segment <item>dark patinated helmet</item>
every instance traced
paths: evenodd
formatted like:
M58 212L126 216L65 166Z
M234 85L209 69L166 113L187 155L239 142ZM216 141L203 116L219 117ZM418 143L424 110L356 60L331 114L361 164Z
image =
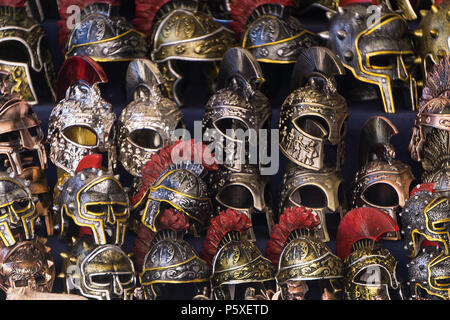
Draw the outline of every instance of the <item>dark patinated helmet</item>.
M182 105L182 100L180 96L180 82L183 78L183 73L178 65L177 61L215 62L220 61L226 50L234 45L234 35L232 31L221 25L213 19L212 15L207 11L203 2L194 0L157 0L150 4L150 0L135 0L136 6L136 17L133 21L137 28L150 37L150 55L153 62L157 63L164 78L167 93L178 105ZM213 78L217 75L209 75Z
M305 50L298 58L292 77L292 85L293 91L285 100L281 108L279 124L280 136L280 149L289 160L304 168L316 171L322 170L327 162L339 171L344 161L344 145L346 133L346 121L349 114L346 101L337 91L335 76L344 74L344 69L338 58L329 49L322 47L314 47ZM326 149L330 146L336 149L336 159L326 159Z
M330 280L331 285L335 290L334 294L340 294L339 285L336 280L343 278L343 264L339 257L333 254L329 248L319 239L315 237L315 228L320 225L320 221L318 213L304 207L292 207L285 210L280 217L278 224L273 227L271 238L268 243L266 252L268 257L273 263L278 271L275 277L278 285L281 289L281 295L283 299L288 299L287 282L298 282L318 280Z
M390 143L391 138L398 133L397 129L386 117L376 116L367 120L363 127L361 132L359 148L360 156L360 166L358 171L356 172L352 188L352 207L355 208L364 206L377 208L382 210L389 214L397 222L397 214L400 212L409 196L410 186L414 179L410 166L394 158L396 157L394 148ZM400 239L400 233L395 234L387 234L385 239L394 240Z
M80 163L75 174L66 180L63 186L59 187L59 196L57 200L57 204L54 209L57 213L59 236L66 240L70 236L78 236L75 230L84 227L90 230L96 243L101 245L110 243L120 245L124 242L128 220L130 216L129 202L128 197L117 177L110 172L104 171L101 167L102 158L99 154L84 157Z
M256 285L264 288L266 284L274 279L274 268L270 260L264 257L256 245L246 239L246 235L248 228L252 225L250 220L245 214L230 209L221 212L218 216L211 219L211 223L203 244L202 257L212 265L211 285L214 298L218 300L235 300L235 291L230 288L241 284L249 286Z
M164 80L158 69L157 65L147 59L136 59L129 63L127 74L127 82L128 96L133 100L127 107L123 109L118 122L118 140L119 160L127 171L136 177L140 177L142 168L152 155L162 148L167 146L174 141L175 130L184 128L185 126L182 113L176 103L164 96L161 90Z
M66 58L77 55L82 55L87 56L94 60L99 62L122 61L132 60L136 58L144 58L147 53L147 43L144 34L134 29L132 25L123 17L119 16L119 9L120 1L114 0L58 0L58 7L60 15L60 19L58 23L59 29L59 37L60 45L63 49Z
M337 254L344 262L344 276L343 283L345 299L350 300L392 300L403 299L403 294L401 285L397 278L397 262L394 256L386 249L380 246L379 240L387 233L397 233L399 229L395 221L386 213L380 209L372 208L358 208L350 211L344 216L339 225L336 241L337 249Z
M401 16L388 8L386 4L379 4L377 10L368 10L370 3L352 3L342 7L338 7L338 12L330 15L329 30L320 34L327 41L327 45L341 60L344 65L353 75L357 79L367 84L373 84L378 86L383 104L385 113L395 113L393 88L397 83L402 87L410 87L410 69L414 52L412 42L410 38L407 21ZM353 93L357 94L364 92L361 90ZM361 94L359 98L364 98Z
M7 79L8 85L11 89L11 93L17 93L20 98L31 104L36 104L40 101L45 100L49 100L53 101L56 99L55 86L55 72L46 35L43 29L37 20L27 15L27 11L25 5L28 0L2 0L0 3L0 71L8 72L11 76Z
M309 47L320 45L320 38L313 33L305 29L298 19L291 15L289 6L293 5L295 1L289 0L281 0L277 1L263 0L234 0L230 2L230 14L233 20L230 25L237 35L241 35L241 46L250 51L255 58L260 62L275 63L295 63L302 50Z

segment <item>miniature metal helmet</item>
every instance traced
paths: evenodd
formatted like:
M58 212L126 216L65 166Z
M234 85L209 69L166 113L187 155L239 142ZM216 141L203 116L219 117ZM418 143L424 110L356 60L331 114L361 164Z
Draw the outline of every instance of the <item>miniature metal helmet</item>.
M41 239L37 239L32 241L24 241L18 242L13 245L8 247L4 247L0 249L0 289L6 292L11 288L25 287L38 292L51 292L55 278L55 267L51 253L51 249L45 245L46 240Z
M118 121L118 138L119 160L127 171L136 177L140 177L142 168L145 164L157 151L173 142L175 130L184 127L183 115L176 103L164 96L161 91L161 87L164 81L156 65L148 59L138 59L131 62L128 67L127 76L127 87L129 96L133 97L133 101L125 108L123 109Z
M395 126L385 117L375 116L366 121L362 129L360 140L360 167L355 176L352 188L352 208L365 206L377 208L387 212L397 222L397 215L405 203L409 196L410 186L414 179L410 166L395 158L395 151L393 147L390 143L391 138L398 132ZM394 240L400 239L400 233L395 234L387 234L385 239Z
M257 241L253 229L254 222L258 216L265 215L269 235L274 222L270 190L270 183L266 176L262 176L257 169L252 170L248 170L244 172L236 172L228 170L220 169L208 177L208 186L210 186L214 201L213 202L216 215L223 211L229 209L245 214L252 222L252 226L249 227L247 236L250 241Z
M218 79L218 90L209 100L206 105L206 109L203 118L203 127L205 138L221 145L225 150L223 165L227 169L235 171L245 171L251 167L260 167L256 158L250 159L250 147L255 145L254 139L258 139L259 129L270 129L271 109L268 99L259 89L263 81L263 75L259 64L249 52L242 48L235 47L228 50L223 57L220 67ZM258 148L267 148L267 145L258 145ZM217 150L215 156L219 157ZM260 150L256 150L259 155Z
M203 179L208 170L217 170L217 164L205 146L201 142L195 143L193 139L189 141L179 141L158 151L143 168L141 185L136 194L132 197L131 202L134 210L143 210L141 219L142 223L153 231L157 231L156 221L159 215L165 207L172 207L182 212L195 222L194 234L198 235L196 227L206 225L212 214L212 205L207 186Z
M413 46L409 34L407 21L401 16L392 11L384 4L379 5L377 10L368 10L370 3L354 3L338 8L338 12L330 15L329 30L320 34L327 40L327 45L340 59L345 67L350 70L355 78L365 83L373 84L379 86L385 113L395 113L393 86L398 83L402 86L409 87L410 79L410 66L413 54Z
M46 36L44 30L35 19L27 15L27 11L25 5L28 0L1 0L0 5L0 71L8 72L11 76L7 80L9 86L12 94L18 94L20 98L31 104L36 104L41 100L52 101L56 100L55 87L55 72Z
M205 260L209 262L212 266L211 284L214 298L218 300L230 300L239 299L236 289L236 285L258 285L264 288L268 283L274 280L274 268L270 260L264 257L256 245L246 239L247 230L251 227L251 221L247 216L234 210L229 209L222 212L211 220L211 224L209 228L203 244L202 255Z
M340 294L336 279L343 278L343 264L339 257L333 254L329 248L319 239L315 237L315 230L320 224L319 216L315 211L301 207L293 207L285 210L280 217L279 223L273 227L270 239L268 243L266 252L268 257L276 267L278 271L275 277L278 285L281 289L281 295L284 300L293 300L287 284L289 282L306 282L314 280L329 280L335 290L334 294Z
M443 189L450 190L450 182L448 173L449 161L450 156L448 148L448 144L450 140L450 127L449 123L450 117L450 57L447 56L439 61L428 75L427 81L423 89L422 96L419 103L419 109L415 121L409 146L411 158L417 161L421 161L424 171L422 175L422 182L427 183L439 183Z
M55 210L58 213L60 237L65 238L74 235L75 226L88 228L91 232L95 240L95 243L101 245L109 243L121 245L124 241L128 220L130 216L129 202L128 197L118 179L110 173L106 172L101 169L102 156L98 155L91 155L84 158L80 163L77 169L77 173L66 180L63 186L60 187L60 192Z
M144 34L134 29L132 25L123 17L119 16L119 10L120 2L116 0L58 0L58 6L60 17L58 24L59 28L59 41L66 58L71 56L82 55L87 56L98 62L123 61L132 60L136 58L144 58L147 53L147 43ZM77 10L72 6L76 6Z
M0 172L0 237L2 241L0 247L14 245L17 241L33 239L35 235L35 221L38 216L35 202L38 200L33 198L29 189L26 185L30 185L30 181L24 181L16 176L14 172L8 174L5 172Z
M402 212L401 217L406 244L405 248L408 252L411 258L415 257L420 250L422 241L426 240L437 243L442 246L445 255L449 255L449 251L450 239L447 225L450 220L449 210L450 202L450 198L442 194L433 188L433 184L422 184L415 187L411 193L411 197L407 200Z
M336 241L337 250L337 254L344 262L344 291L345 299L350 300L392 300L403 299L403 294L400 282L397 279L396 270L397 262L394 256L386 249L381 247L378 241L387 233L394 233L399 231L397 224L389 215L380 209L372 208L358 208L350 211L344 216L339 225Z
M449 55L450 51L450 17L449 13L450 9L450 1L446 0L440 1L436 0L429 11L424 10L419 12L423 15L418 27L413 33L415 37L416 46L416 50L419 56L415 61L420 63L423 79L426 80L434 65L439 63L439 59Z
M58 276L65 279L66 292L70 294L78 294L90 299L105 300L131 300L136 286L136 279L134 266L131 260L125 252L118 246L109 244L101 245L96 245L90 237L79 239L70 245L68 253L60 253L63 260L62 273Z
M349 115L345 99L338 92L334 76L344 74L344 69L338 58L328 49L323 47L314 47L305 50L299 57L293 71L292 86L295 90L286 98L281 108L279 124L280 136L280 149L286 157L297 165L308 169L317 171L323 169L326 163L331 161L338 171L344 163L344 145L346 133L346 120ZM326 155L326 151L330 146L336 148L336 158L332 159L330 155Z
M107 153L108 167L113 170L116 163L115 134L114 124L116 117L111 105L100 96L100 91L97 85L108 80L99 64L85 56L74 56L66 60L59 73L58 80L58 99L62 99L53 109L49 117L48 139L50 146L50 159L57 167L67 173L74 173L79 163L84 156L96 153Z
M280 216L287 208L294 207L303 207L310 209L319 214L320 219L319 224L315 230L315 237L324 242L330 241L326 219L326 215L334 213L342 217L346 208L346 202L343 185L343 179L341 173L331 168L325 168L321 171L310 171L288 163L286 170L281 183L279 208Z
M241 35L241 46L250 51L255 58L260 62L275 63L295 63L302 50L309 47L320 45L320 38L315 34L305 29L298 19L292 16L290 12L290 8L295 2L291 0L280 0L276 1L264 0L232 0L230 3L230 14L233 20L230 25L237 35Z
M179 84L184 77L176 61L184 61L213 62L220 61L226 50L234 45L234 35L232 31L222 26L214 20L211 14L206 11L202 1L188 0L158 0L150 5L147 0L135 0L136 6L136 17L133 21L139 30L151 37L151 44L150 53L152 61L157 63L164 78L167 91L169 95L178 105L182 105Z

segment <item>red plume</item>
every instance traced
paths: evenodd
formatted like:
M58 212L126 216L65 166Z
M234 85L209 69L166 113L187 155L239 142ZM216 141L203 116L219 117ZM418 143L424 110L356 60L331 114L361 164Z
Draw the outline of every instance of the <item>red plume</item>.
M85 169L93 168L100 169L101 169L102 161L102 155L100 154L91 154L93 155L88 155L82 158L77 167L76 170L77 173Z
M211 264L212 264L214 257L217 252L219 248L219 244L222 239L227 233L231 231L246 232L251 226L251 220L243 213L239 213L238 211L230 209L225 210L227 211L221 211L219 215L211 219L210 224L205 239L203 243L203 248L201 254L203 258Z
M72 56L65 60L64 64L61 67L58 74L56 92L57 90L57 99L61 100L65 97L67 88L71 85L77 80L84 80L91 85L98 83L104 83L108 81L106 74L101 66L96 62L92 59L86 56Z
M135 0L135 18L133 19L133 23L136 29L147 35L150 35L154 19L157 13L162 6L171 0Z
M230 22L229 26L235 33L238 38L244 31L249 18L253 11L258 7L265 4L279 4L285 6L293 6L296 2L293 0L231 0L230 3L230 14L232 18L232 22Z
M204 168L209 171L217 170L218 166L213 155L209 152L209 148L200 142L195 143L194 139L191 140L179 141L158 151L158 153L152 155L149 161L144 166L142 170L142 184L136 195L131 198L131 205L133 206L142 199L149 188L167 167L174 163L182 161L196 161L201 162ZM189 152L184 152L189 150Z
M0 6L13 7L24 7L27 0L0 0Z
M379 209L367 207L360 207L352 210L345 214L339 225L336 239L337 249L337 255L343 260L350 254L352 245L356 242L363 239L369 239L377 241L389 232L398 232L399 228L396 222L385 212Z
M151 243L156 235L156 233L152 231L148 228L141 224L138 230L137 237L134 242L133 253L133 257L135 264L136 268L141 272L145 257L145 256L149 251L151 247ZM158 230L166 230L181 231L185 230L189 228L189 224L188 219L184 214L172 208L164 210L158 217Z
M411 191L410 193L410 197L412 197L416 192L424 190L428 191L432 193L436 192L435 191L434 187L434 183L425 183L423 184L419 184L414 187Z
M311 209L307 209L303 206L299 207L295 207L287 208L281 216L280 215L279 223L272 228L270 239L267 244L266 255L272 262L277 269L278 263L281 254L284 248L287 244L287 241L291 233L296 230L304 228L313 229L317 227L320 223L320 219L318 215L314 213Z
M420 246L422 248L420 249L427 247L440 247L441 245L441 243L435 242L430 241L426 239L423 239Z
M72 6L76 6L82 10L87 6L94 3L106 3L112 6L120 6L120 0L58 0L58 6L59 14L60 18L57 23L59 28L59 42L63 55L65 51L66 42L71 31L67 26L67 20L76 13L68 8Z

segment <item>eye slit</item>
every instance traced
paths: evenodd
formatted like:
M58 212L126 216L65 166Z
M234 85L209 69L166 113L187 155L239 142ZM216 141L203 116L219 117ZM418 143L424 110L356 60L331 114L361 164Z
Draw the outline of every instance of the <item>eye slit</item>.
M5 143L17 141L20 139L20 134L18 131L14 131L12 132L0 134L0 143Z
M229 118L224 118L218 120L214 123L216 127L223 135L228 136L227 134L227 130L237 130L241 129L245 132L248 128L246 124L242 121L237 119ZM235 135L236 134L232 133L231 132L233 139Z
M26 287L28 284L28 280L26 279L22 279L18 280L15 280L14 283L15 287Z
M226 187L222 190L218 196L218 200L224 205L231 208L240 209L250 209L253 205L253 197L250 191L246 187L239 185L233 185Z
M437 285L441 287L449 287L450 285L450 277L446 277L446 278L435 279L435 281L436 285Z
M138 129L130 133L130 139L132 143L139 147L146 149L158 149L163 147L163 140L159 133L155 130L146 128Z
M79 145L90 147L93 147L97 145L97 136L95 132L91 129L87 127L77 125L73 125L68 127L63 130L62 134L70 141Z
M22 211L28 208L30 204L30 200L28 199L21 199L23 200L18 200L14 201L12 205L14 210L17 211Z
M115 214L124 213L126 210L126 206L117 204L113 204L112 207L113 211Z
M371 56L369 59L370 64L371 66L380 67L389 67L393 65L397 58L395 55L387 54L381 54L379 55Z
M312 185L305 185L300 187L296 190L294 192L291 196L291 201L295 203L296 205L303 206L307 208L318 209L327 207L327 199L326 195L323 190L319 187Z
M109 285L111 282L111 275L107 274L98 274L94 275L91 275L90 277L92 282L96 284L103 285Z
M413 55L403 55L403 58L402 56L403 61L406 66L410 66L414 64L414 62L415 56Z
M328 126L325 120L320 117L312 116L304 116L296 119L295 122L298 128L312 136L317 138L321 138L322 139L327 137L328 133Z
M123 283L127 283L131 281L133 276L131 273L126 273L124 274L120 274L118 275L119 281L119 282L123 284Z
M384 183L377 183L368 187L364 192L362 196L363 200L366 200L369 204L380 207L393 207L398 206L399 202L398 195L396 191L393 187L388 184Z
M91 204L86 206L86 210L90 212L96 213L98 214L107 212L107 207L104 205L95 204Z

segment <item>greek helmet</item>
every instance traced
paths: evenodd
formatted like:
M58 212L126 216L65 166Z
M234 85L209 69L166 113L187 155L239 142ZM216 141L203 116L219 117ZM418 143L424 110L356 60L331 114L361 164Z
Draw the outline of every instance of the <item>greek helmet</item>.
M264 289L274 278L274 268L270 260L264 257L256 245L246 239L247 230L251 227L251 221L245 214L229 209L228 209L212 219L203 244L202 255L204 259L210 263L212 269L210 281L214 298L218 300L229 300L240 299L236 293L236 285L253 286L259 286Z
M273 263L277 271L275 278L279 287L281 288L281 295L283 299L288 299L288 295L286 283L295 281L329 280L332 287L335 291L334 294L340 294L340 289L337 280L343 278L343 265L341 260L319 239L315 237L315 228L320 225L320 219L318 214L312 210L301 207L292 207L285 210L280 216L279 223L273 227L270 239L267 245L266 255Z
M58 7L60 18L58 22L59 32L59 42L66 59L69 57L79 55L87 56L98 62L125 61L146 57L147 51L147 43L144 34L138 31L123 17L119 16L120 1L114 0L58 0Z
M260 62L273 63L295 63L302 50L309 47L320 45L320 38L315 34L305 29L298 19L291 15L290 8L295 2L291 0L280 0L276 1L266 0L232 0L230 3L230 14L233 21L230 23L230 27L234 30L236 34L241 36L241 46L250 51L253 56Z
M178 62L183 61L208 62L219 62L226 50L234 45L234 36L233 32L215 21L210 13L206 10L203 2L194 0L159 0L151 2L147 0L135 0L136 8L136 16L133 21L137 28L150 38L150 52L151 60L157 63L164 79L167 92L170 98L174 100L178 105L182 105L182 101L180 89L180 83L184 76L180 66ZM217 74L211 74L209 78L214 79ZM210 67L203 69L210 71Z
M345 299L350 300L390 300L403 299L403 295L401 285L397 278L396 272L397 262L394 256L386 249L382 247L378 241L388 233L394 233L399 231L398 225L388 214L379 209L367 207L353 209L344 216L339 225L336 240L337 255L344 261L344 274L343 283Z
M122 245L125 238L127 224L130 216L129 202L128 197L117 177L101 169L102 156L97 154L84 157L80 163L75 174L66 180L65 184L58 187L60 193L57 200L57 204L54 209L57 214L59 237L66 240L71 236L77 237L80 233L80 228L88 229L89 231L83 233L91 233L96 244L101 245L112 243L110 244Z
M100 65L86 56L75 56L67 59L61 68L58 77L58 86L57 90L59 102L53 109L50 115L48 130L48 141L50 145L50 158L57 168L69 174L74 173L79 163L84 156L97 153L107 153L108 168L113 169L116 163L115 136L115 129L114 125L116 118L111 105L102 98L98 84L107 81L107 77Z
M206 225L212 214L212 205L208 188L203 179L207 172L211 170L217 170L217 164L206 146L199 142L195 143L193 139L177 142L158 151L144 166L142 170L142 181L138 191L131 199L133 210L138 211L142 210L141 222L156 233L157 229L156 220L164 208L172 207L182 212L192 220L194 225L191 231L198 236L198 227Z
M40 101L53 101L56 99L55 88L55 71L50 52L47 38L44 30L41 26L38 21L28 15L26 7L27 0L0 0L0 71L4 72L8 72L11 76L6 80L12 94L17 94L18 98L22 99L31 104L36 104Z
M313 47L305 50L299 57L294 68L291 84L294 89L281 106L279 125L280 135L280 148L283 154L291 161L304 168L316 171L322 170L326 164L333 166L339 171L344 163L344 147L346 132L346 121L349 114L346 101L337 91L335 76L344 74L344 69L341 62L329 49L322 47ZM331 146L336 152L326 152ZM332 154L337 154L333 159Z
M400 15L389 9L387 5L379 4L376 10L368 10L370 0L363 3L351 3L342 7L338 7L338 12L329 16L329 30L319 34L327 41L327 45L339 58L347 69L351 71L354 77L366 84L372 84L378 86L385 113L395 113L393 87L397 86L410 88L410 71L413 61L413 45L409 33L407 21Z
M189 227L189 223L187 217L183 213L172 208L165 210L158 218L158 230L157 234L141 224L133 249L136 266L140 273L140 283L143 290L143 296L145 300L176 299L178 296L172 291L175 285L178 291L183 291L183 300L187 294L191 298L202 292L204 287L208 288L210 272L208 263L199 257L195 249L187 241L183 239L183 235ZM137 261L140 263L139 268Z
M410 166L395 158L396 156L394 148L390 142L391 138L398 133L397 129L387 118L379 116L374 116L366 121L361 132L359 145L360 161L360 166L355 176L352 188L352 208L365 206L377 208L387 212L397 222L397 215L401 210L409 196L410 186L414 179ZM394 240L400 239L400 233L395 234L387 234L385 239Z

